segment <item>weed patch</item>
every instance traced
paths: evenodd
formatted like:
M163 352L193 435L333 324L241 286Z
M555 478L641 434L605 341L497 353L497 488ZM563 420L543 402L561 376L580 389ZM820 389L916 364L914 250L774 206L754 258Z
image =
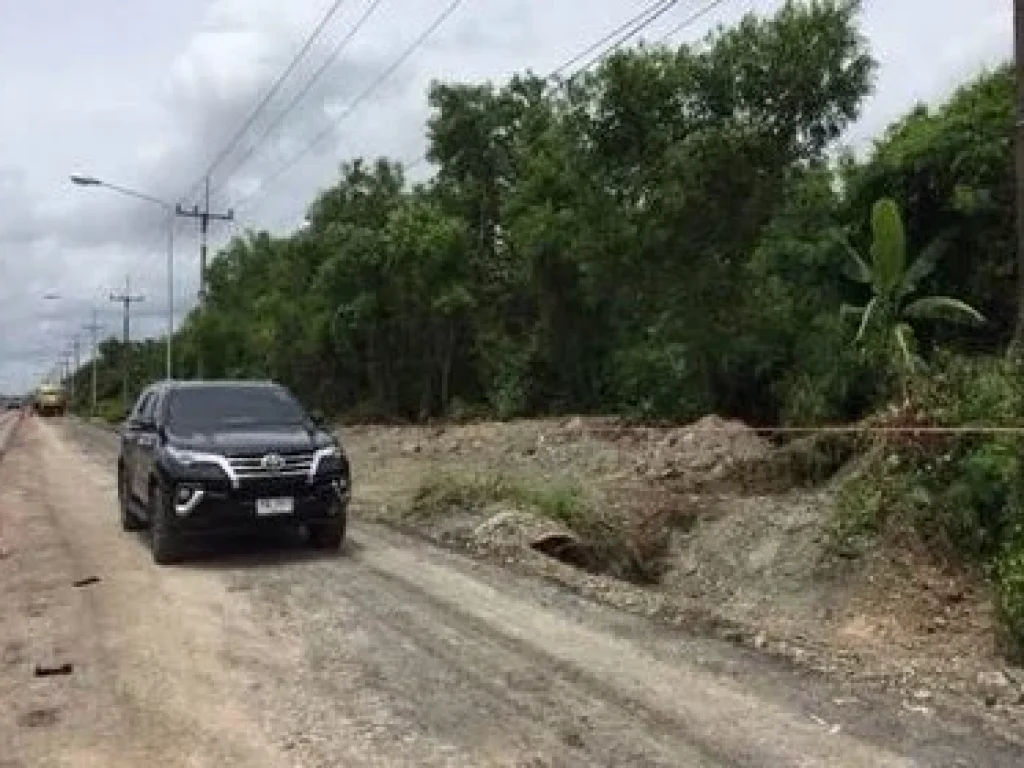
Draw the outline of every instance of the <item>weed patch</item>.
M460 478L452 476L442 476L430 479L423 483L418 490L409 509L409 516L425 520L449 514L453 511L468 512L477 512L494 503L504 503L527 509L543 517L561 522L570 527L583 521L585 509L582 493L576 488L569 486L542 486L528 484L500 476Z
M600 504L588 498L580 488L567 485L530 484L500 475L470 477L440 476L428 480L418 489L405 517L423 526L454 513L480 513L493 504L508 505L562 525L580 540L571 557L559 558L590 571L607 574L637 583L656 583L664 573L669 539L668 515L660 512L645 513L635 509Z

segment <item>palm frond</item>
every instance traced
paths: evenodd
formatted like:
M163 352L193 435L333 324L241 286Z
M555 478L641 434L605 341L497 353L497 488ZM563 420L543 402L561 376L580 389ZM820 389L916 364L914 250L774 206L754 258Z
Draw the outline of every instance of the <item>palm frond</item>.
M918 299L905 307L902 314L907 318L945 321L965 325L982 325L985 321L984 316L977 310L961 300L943 296L931 296Z
M895 328L894 333L899 351L903 360L904 365L908 371L913 370L915 361L913 329L906 323L899 323Z
M878 304L879 299L876 295L868 304L864 309L862 319L855 340L859 342L865 334Z
M872 212L872 229L873 233L872 256L874 261L873 270L879 292L888 293L896 291L902 281L906 265L906 241L903 223L897 203L890 198L882 198L876 202Z
M840 313L841 317L854 317L858 318L862 317L867 308L866 306L855 306L848 304L843 304L840 308Z
M844 263L842 269L844 276L855 282L868 285L874 283L874 275L870 267L860 254L850 243L844 234L837 231L834 235L835 240L843 249L848 258Z
M936 267L939 260L945 253L949 245L948 237L939 237L931 242L912 263L906 271L903 277L899 292L901 298L907 296L916 290L920 282L931 274Z

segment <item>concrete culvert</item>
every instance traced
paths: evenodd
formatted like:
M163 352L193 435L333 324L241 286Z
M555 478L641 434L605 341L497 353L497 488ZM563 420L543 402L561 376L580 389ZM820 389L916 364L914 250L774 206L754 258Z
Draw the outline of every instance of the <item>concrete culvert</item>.
M591 570L594 566L593 552L573 535L561 532L549 532L533 539L530 543L531 548L547 556L582 569Z

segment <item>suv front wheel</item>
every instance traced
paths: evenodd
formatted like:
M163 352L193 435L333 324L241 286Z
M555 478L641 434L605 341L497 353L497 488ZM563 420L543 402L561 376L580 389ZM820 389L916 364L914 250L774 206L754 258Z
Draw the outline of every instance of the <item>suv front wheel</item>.
M179 562L181 558L181 547L178 533L174 526L168 495L158 483L154 482L150 489L148 510L150 519L150 542L152 557L157 564L164 565Z
M127 477L123 465L118 465L118 482L117 489L120 514L120 521L122 529L127 532L134 532L144 529L145 525L131 508L131 495L127 486Z
M309 525L309 539L312 546L318 549L329 550L338 550L344 542L346 531L346 513L344 509L336 518L328 522Z

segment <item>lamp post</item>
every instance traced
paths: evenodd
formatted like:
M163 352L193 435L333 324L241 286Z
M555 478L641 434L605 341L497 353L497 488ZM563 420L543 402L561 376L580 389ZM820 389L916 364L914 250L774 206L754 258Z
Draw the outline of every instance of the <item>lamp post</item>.
M168 308L166 346L166 379L173 379L173 357L174 309L174 225L176 217L176 210L174 206L156 197L128 188L106 182L91 176L75 174L70 176L71 183L85 187L102 187L139 200L158 206L168 213L167 259L167 292Z

